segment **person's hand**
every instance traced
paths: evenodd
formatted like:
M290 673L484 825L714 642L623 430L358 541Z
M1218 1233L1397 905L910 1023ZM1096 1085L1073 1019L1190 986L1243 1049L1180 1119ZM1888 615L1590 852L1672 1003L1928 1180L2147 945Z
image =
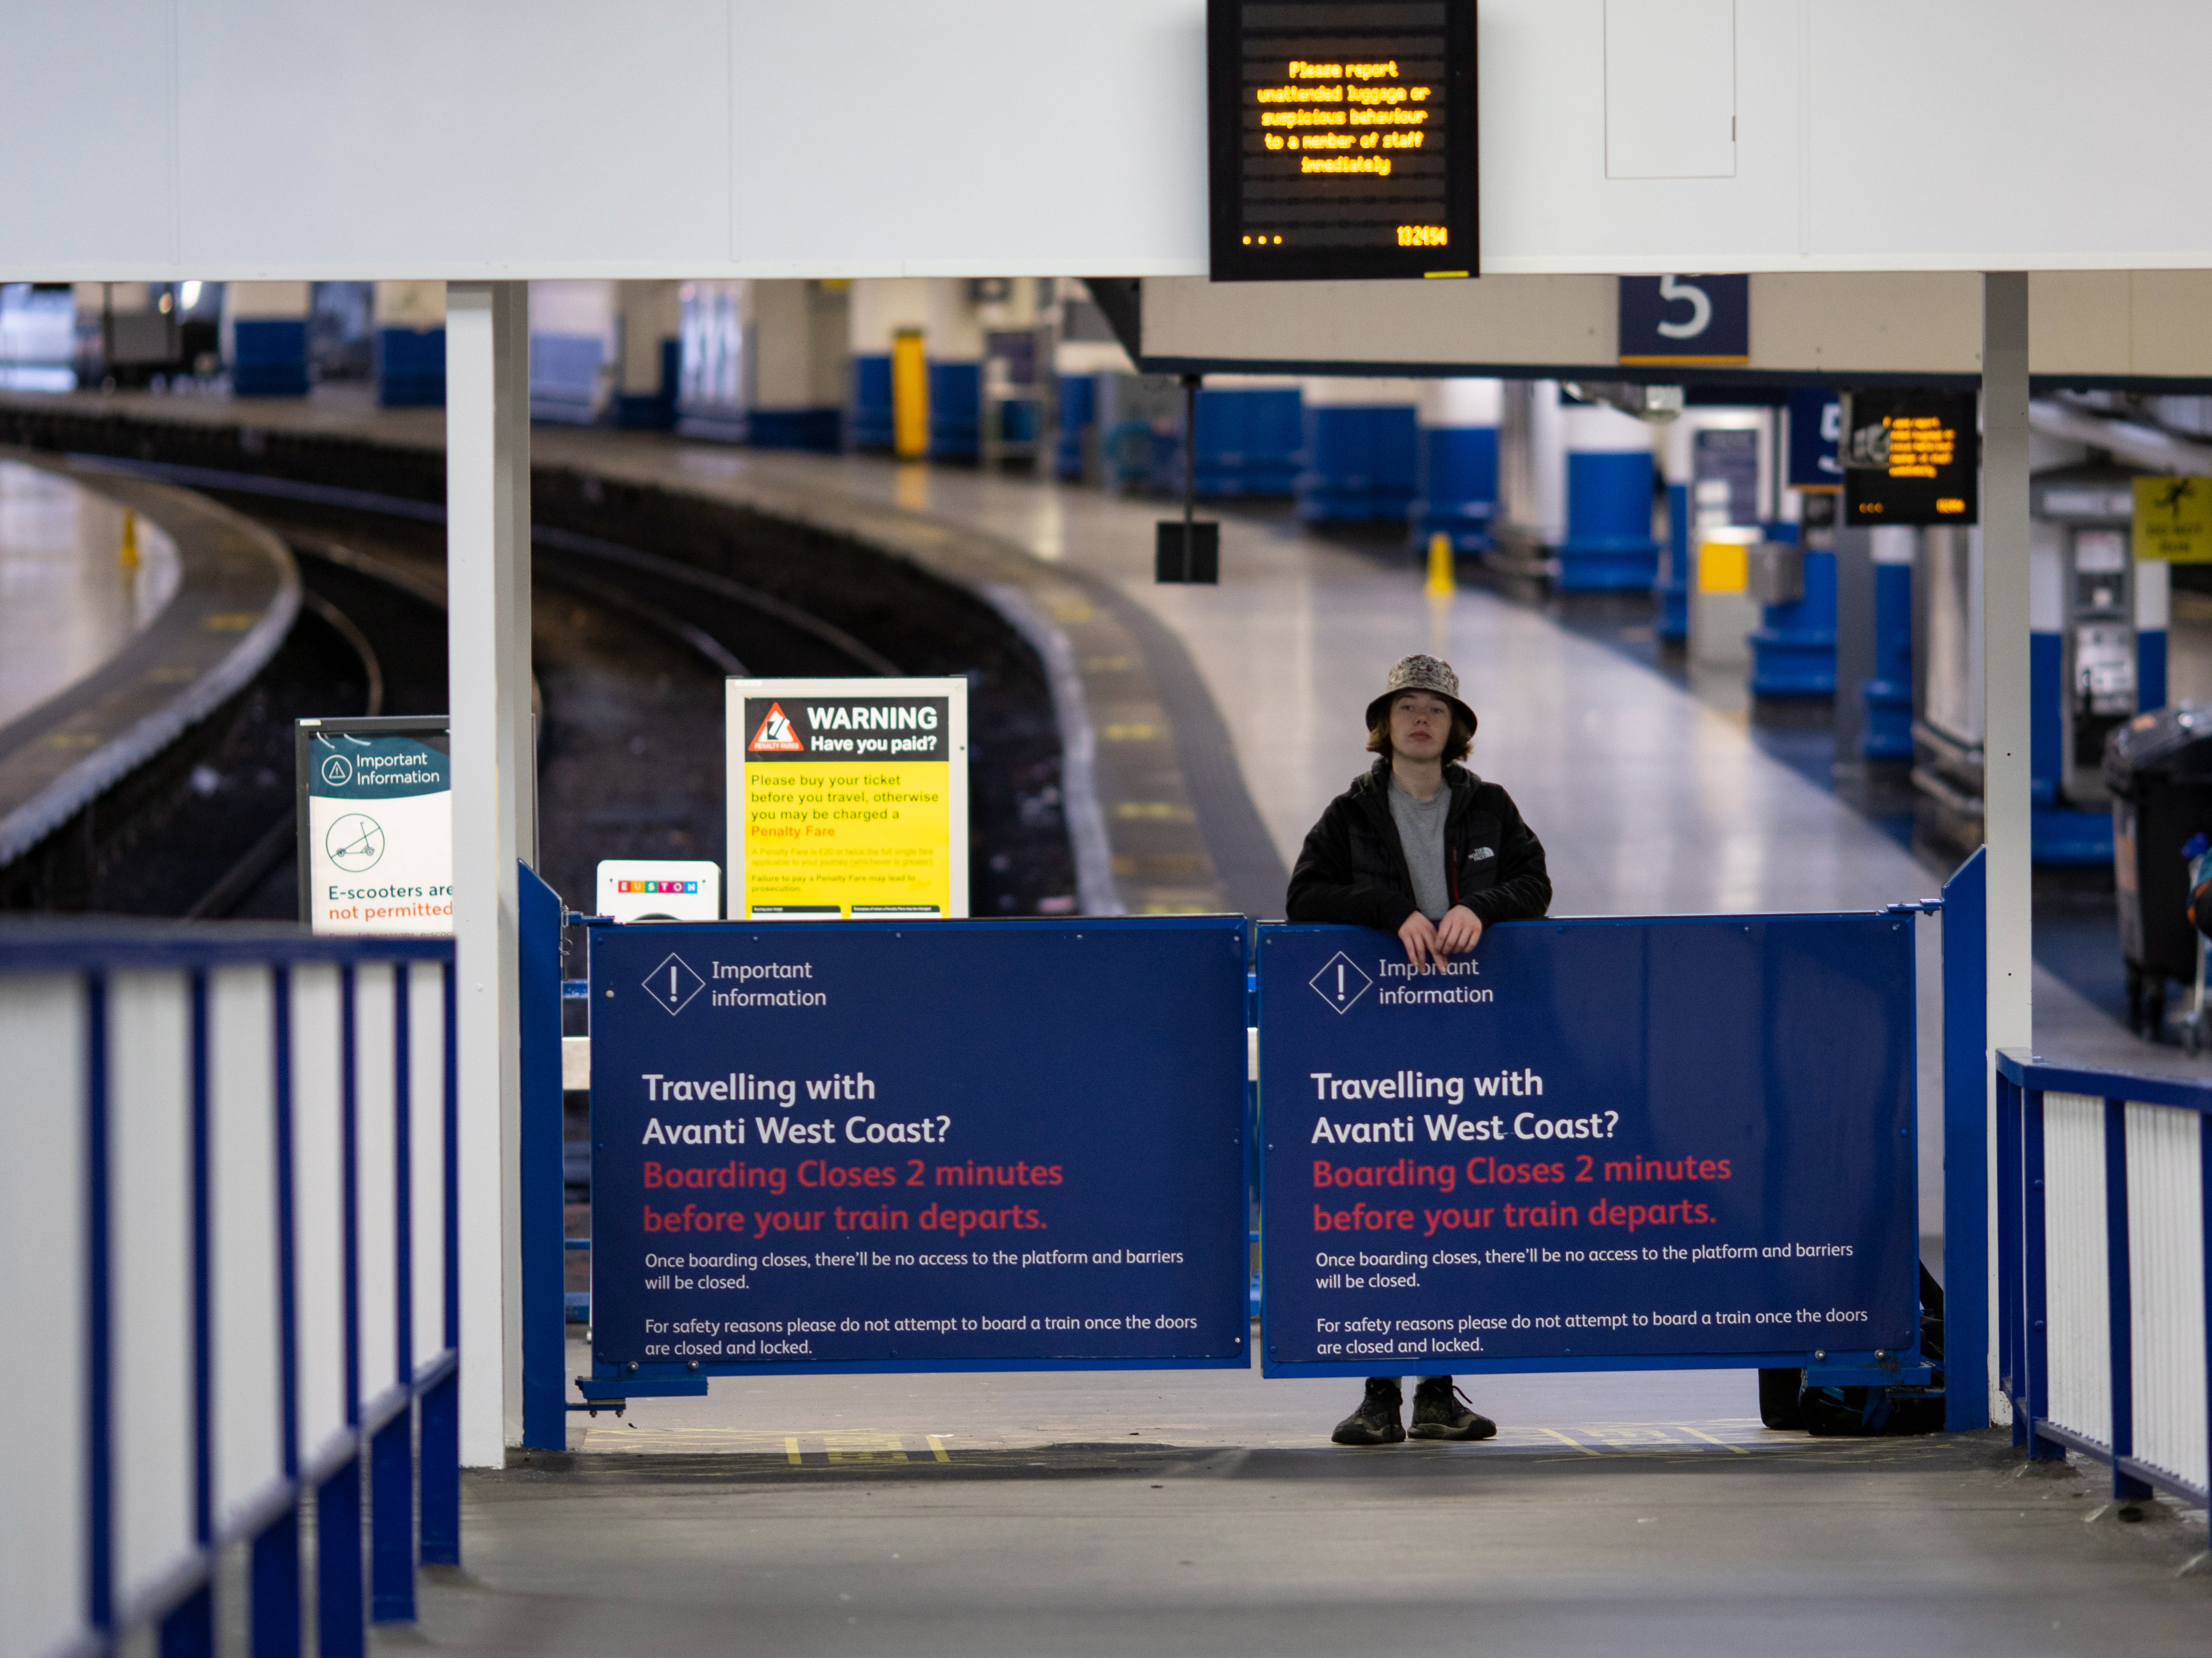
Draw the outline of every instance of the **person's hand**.
M1474 949L1484 930L1483 921L1464 905L1452 907L1436 926L1433 947L1440 965L1448 956L1468 954Z
M1438 949L1437 926L1418 909L1409 914L1398 930L1398 936L1407 950L1410 963L1418 970L1431 961L1441 965L1443 958Z

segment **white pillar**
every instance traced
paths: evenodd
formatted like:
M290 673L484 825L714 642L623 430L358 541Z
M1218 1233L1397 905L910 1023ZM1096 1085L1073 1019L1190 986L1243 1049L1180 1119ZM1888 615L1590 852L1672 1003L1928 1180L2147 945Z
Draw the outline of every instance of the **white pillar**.
M1991 1049L2029 1047L2032 1042L2030 570L2028 279L2023 272L1985 275L1983 355L1983 533L1984 722L1984 835L1987 850L1988 1042Z
M535 781L530 726L528 325L525 283L454 283L448 288L446 319L449 698L453 755L459 1100L461 1453L465 1466L498 1466L520 1436L520 1207L517 926L517 858L535 856Z

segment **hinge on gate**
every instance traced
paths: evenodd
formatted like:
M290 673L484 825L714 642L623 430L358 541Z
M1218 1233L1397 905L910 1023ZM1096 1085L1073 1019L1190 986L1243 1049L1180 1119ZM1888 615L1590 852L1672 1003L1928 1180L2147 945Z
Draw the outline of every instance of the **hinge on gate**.
M1935 914L1942 913L1944 908L1944 901L1939 897L1936 898L1888 904L1881 913L1887 914Z

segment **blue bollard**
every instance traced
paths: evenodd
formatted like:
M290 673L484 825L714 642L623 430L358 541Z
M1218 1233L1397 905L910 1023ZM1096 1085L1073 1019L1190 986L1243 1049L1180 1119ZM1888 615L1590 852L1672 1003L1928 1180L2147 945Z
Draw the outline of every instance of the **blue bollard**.
M1416 413L1409 393L1403 402L1390 400L1397 393L1392 383L1315 381L1309 386L1304 410L1305 467L1297 477L1296 493L1300 517L1311 523L1406 520L1414 496L1417 448Z
M1694 552L1690 532L1690 487L1687 483L1671 482L1667 484L1668 555L1654 587L1656 611L1656 630L1659 640L1676 643L1686 642L1688 635L1689 575Z
M1054 452L1055 474L1063 480L1079 481L1085 475L1085 434L1096 427L1097 402L1096 377L1092 374L1061 373L1057 377L1057 428Z
M1560 592L1650 592L1657 577L1658 544L1652 534L1654 471L1651 428L1635 417L1604 406L1576 404L1564 410L1567 515L1566 537L1559 549L1557 586Z
M852 358L852 386L848 427L854 448L863 452L889 452L893 447L893 404L891 358L888 353L855 354Z
M308 392L308 353L307 324L304 319L258 318L238 319L233 323L232 392L238 397L305 397Z
M1778 698L1832 695L1836 688L1837 584L1835 555L1831 549L1807 549L1803 554L1802 597L1790 603L1764 606L1762 624L1748 635L1751 653L1750 688L1755 696ZM1799 539L1796 525L1771 524L1761 527L1767 540L1795 543Z
M928 399L928 458L933 460L973 460L980 452L981 409L981 363L977 361L932 359L927 365Z
M445 329L385 328L380 331L376 342L375 367L380 407L444 406L446 390Z
M1911 635L1912 568L1909 549L1902 560L1888 555L1878 538L1873 562L1874 592L1874 676L1860 687L1863 711L1860 742L1862 758L1869 761L1910 761L1912 757L1912 664ZM1877 538L1891 532L1876 531Z
M1496 509L1498 431L1502 415L1503 384L1494 380L1456 379L1425 382L1419 407L1418 494L1411 509L1411 541L1417 549L1425 549L1436 534L1445 534L1454 552L1481 553L1491 547L1490 526Z
M1196 392L1194 442L1195 494L1209 497L1290 495L1297 481L1303 432L1303 400L1297 386L1206 388Z

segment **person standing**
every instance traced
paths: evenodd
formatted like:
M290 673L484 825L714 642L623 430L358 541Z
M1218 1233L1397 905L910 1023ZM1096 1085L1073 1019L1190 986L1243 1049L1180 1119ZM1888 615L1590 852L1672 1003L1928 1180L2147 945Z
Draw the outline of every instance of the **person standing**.
M1459 764L1469 752L1478 723L1449 665L1431 655L1407 655L1390 670L1385 690L1366 707L1367 750L1378 756L1370 769L1330 804L1307 836L1290 880L1285 914L1291 924L1356 924L1396 935L1414 969L1442 969L1452 957L1472 953L1491 924L1546 914L1552 895L1543 848L1504 789ZM1421 1439L1482 1440L1495 1435L1496 1424L1475 1412L1449 1375L1422 1377L1416 1390L1410 1436ZM1388 1445L1406 1440L1400 1376L1369 1377L1362 1402L1332 1433L1334 1443Z

